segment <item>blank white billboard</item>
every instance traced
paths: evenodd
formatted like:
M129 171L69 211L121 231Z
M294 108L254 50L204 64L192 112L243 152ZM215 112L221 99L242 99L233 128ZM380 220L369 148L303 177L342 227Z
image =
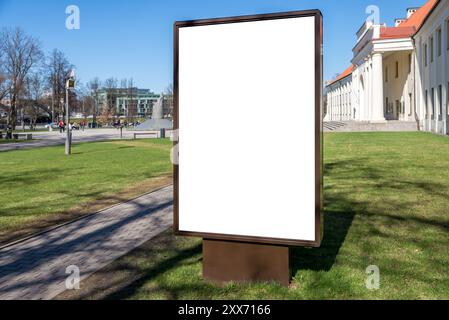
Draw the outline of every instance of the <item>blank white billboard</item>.
M320 141L321 123L320 104L317 99L321 94L321 79L317 67L321 68L321 56L317 42L320 36L316 20L322 17L314 12L309 14L270 19L246 19L231 22L177 24L175 68L176 122L179 128L179 164L175 171L175 228L178 234L195 235L211 238L271 242L319 245L319 213L320 171L316 166L321 166Z

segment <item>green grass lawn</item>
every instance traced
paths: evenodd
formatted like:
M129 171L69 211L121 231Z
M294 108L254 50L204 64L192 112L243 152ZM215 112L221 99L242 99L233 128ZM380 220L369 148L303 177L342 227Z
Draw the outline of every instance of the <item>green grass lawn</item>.
M168 177L172 175L172 167L170 159L171 140L161 140L115 141L97 143L75 144L73 148L73 155L69 158L64 155L64 147L52 147L18 151L0 152L0 242L4 242L42 229L103 207L143 193L156 186L152 181L157 180L167 184L161 177Z
M167 299L402 299L449 299L449 138L423 133L332 133L325 136L325 233L322 247L318 249L292 248L292 264L293 280L289 289L273 284L251 284L245 285L231 284L221 287L202 282L201 239L175 237L168 231L84 281L80 291L64 293L60 298ZM376 291L365 289L366 267L377 264L381 273L380 289Z

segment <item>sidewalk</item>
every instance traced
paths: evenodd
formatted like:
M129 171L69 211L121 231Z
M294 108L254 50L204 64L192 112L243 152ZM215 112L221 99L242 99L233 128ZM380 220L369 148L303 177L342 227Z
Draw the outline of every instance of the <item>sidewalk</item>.
M93 273L169 228L172 224L172 215L173 187L170 186L125 203L120 204L53 230L0 250L0 300L24 299L28 300L51 299L66 290L66 279L71 275L66 273L67 267L72 266L79 268L81 281Z
M23 150L35 148L65 145L66 134L54 131L52 132L32 132L34 141L22 141L11 143L0 144L0 152L3 152L17 150ZM73 143L94 142L120 139L120 131L116 129L90 129L83 131L73 131ZM123 139L133 139L133 131L123 130Z

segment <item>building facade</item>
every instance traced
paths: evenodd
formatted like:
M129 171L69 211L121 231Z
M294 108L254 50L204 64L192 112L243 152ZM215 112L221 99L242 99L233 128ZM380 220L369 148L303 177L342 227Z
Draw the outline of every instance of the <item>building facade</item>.
M416 98L418 106L417 112L420 120L420 125L424 130L435 132L442 134L449 134L449 72L449 0L440 0L438 4L428 17L423 25L414 36L416 51L415 61L416 65L416 88L417 96Z
M421 8L407 8L407 18L397 19L394 27L389 27L384 24L376 24L372 21L366 21L357 32L357 42L353 50L352 65L326 87L327 109L325 121L354 121L374 123L385 123L389 121L416 122L420 129L442 134L449 134L448 96L449 88L448 78L449 66L449 0L429 0Z
M325 92L327 92L325 99L327 105L326 118L328 120L332 120L345 121L353 119L356 111L352 104L352 79L351 75L353 70L352 66L346 70L336 79L328 84Z
M144 117L152 115L153 107L157 102L161 95L155 93L148 89L140 89L136 88L130 89L103 89L99 90L97 95L98 99L97 104L100 111L111 103L114 107L116 115L123 116L129 116L131 112L134 112L133 116Z

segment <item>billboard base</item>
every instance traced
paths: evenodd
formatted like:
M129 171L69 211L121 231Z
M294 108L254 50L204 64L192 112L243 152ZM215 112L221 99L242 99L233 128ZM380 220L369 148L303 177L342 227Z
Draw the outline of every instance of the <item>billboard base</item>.
M223 284L229 282L245 283L246 282L276 282L286 287L290 285L290 268L289 264L290 252L289 247L281 246L248 243L203 239L203 276L205 280L219 284Z

